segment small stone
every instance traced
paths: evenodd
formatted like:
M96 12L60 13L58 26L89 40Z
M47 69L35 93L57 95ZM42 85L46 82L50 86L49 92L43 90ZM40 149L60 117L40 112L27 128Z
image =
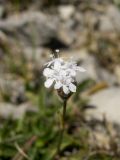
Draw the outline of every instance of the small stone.
M100 31L105 32L115 31L114 30L114 26L110 18L111 17L109 17L105 15L104 15L100 17Z
M62 5L64 6L60 6L58 10L61 18L64 20L66 20L70 18L73 14L75 10L74 6L72 5L66 5L68 6L64 5L66 6Z
M94 119L95 121L95 119L99 121L103 121L105 117L108 122L110 122L115 123L120 125L120 87L110 87L110 88L102 90L95 94L91 96L90 97L90 101L88 107L91 106L93 106L87 109L86 110L86 118L89 122L90 121Z

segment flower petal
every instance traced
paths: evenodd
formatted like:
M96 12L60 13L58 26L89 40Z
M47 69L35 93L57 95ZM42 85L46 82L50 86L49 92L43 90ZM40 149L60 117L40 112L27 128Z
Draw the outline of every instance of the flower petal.
M76 86L72 83L70 83L69 86L70 91L72 92L76 92Z
M52 75L54 71L53 70L49 68L45 68L43 72L43 75L46 77L48 77Z
M54 67L52 67L56 70L59 70L61 66L61 64L59 60L56 60L54 63Z
M67 86L68 85L74 80L70 77L65 77L67 78L66 81Z
M76 71L72 69L71 68L71 73L70 71L71 76L75 77L76 75Z
M66 76L66 71L64 70L60 70L59 72L60 76Z
M60 89L62 86L61 82L56 82L56 83L54 87L56 89Z
M78 65L77 70L81 72L85 72L86 71L83 67L79 67Z
M44 84L46 88L48 88L53 84L54 80L55 79L50 79L50 78L46 80Z
M70 93L69 92L69 90L67 86L63 85L63 92L66 94Z

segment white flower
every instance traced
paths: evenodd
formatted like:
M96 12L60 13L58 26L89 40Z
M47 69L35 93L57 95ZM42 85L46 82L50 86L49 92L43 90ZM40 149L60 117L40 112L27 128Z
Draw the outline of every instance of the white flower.
M54 59L46 64L46 68L44 69L43 74L46 78L46 80L44 84L46 88L48 88L52 86L53 84L54 86L54 88L58 90L60 89L64 90L63 91L66 95L70 93L71 92L76 92L76 76L78 71L81 72L85 72L85 69L81 67L78 66L76 62L72 60L66 61L65 61L61 58L54 58Z

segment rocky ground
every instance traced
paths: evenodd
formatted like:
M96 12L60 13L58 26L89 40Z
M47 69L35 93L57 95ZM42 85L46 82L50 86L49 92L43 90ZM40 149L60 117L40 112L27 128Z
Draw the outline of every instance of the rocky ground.
M110 129L110 135L115 136L116 132L114 125L119 129L120 123L120 99L119 101L120 93L120 45L119 47L120 39L120 14L119 1L108 1L110 0L102 1L97 0L87 1L71 0L71 2L59 0L59 2L53 1L49 2L48 0L42 1L28 1L22 3L15 1L0 1L0 102L0 117L7 119L9 117L13 117L13 119L18 119L22 117L26 111L30 111L37 112L37 107L33 107L33 103L28 97L28 91L31 90L35 93L42 82L40 75L44 64L50 57L50 55L54 50L59 48L61 52L61 56L68 57L73 57L88 71L83 75L78 75L77 80L81 84L89 80L93 82L92 85L88 86L85 90L79 93L78 100L82 97L84 99L88 99L88 103L84 106L85 121L90 124L94 121L98 122L94 133L101 146L104 145L108 148L109 138L103 139L106 134L103 130L103 122L107 122L113 125ZM98 123L102 125L102 129L98 129ZM102 135L98 135L101 131Z

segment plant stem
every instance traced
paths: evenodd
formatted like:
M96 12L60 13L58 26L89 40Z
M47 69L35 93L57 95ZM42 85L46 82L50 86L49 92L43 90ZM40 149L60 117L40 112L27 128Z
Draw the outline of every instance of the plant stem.
M62 121L62 127L60 133L60 137L57 149L57 153L58 155L60 151L63 138L63 136L65 128L65 120L66 112L67 100L64 100L63 103L63 108Z

